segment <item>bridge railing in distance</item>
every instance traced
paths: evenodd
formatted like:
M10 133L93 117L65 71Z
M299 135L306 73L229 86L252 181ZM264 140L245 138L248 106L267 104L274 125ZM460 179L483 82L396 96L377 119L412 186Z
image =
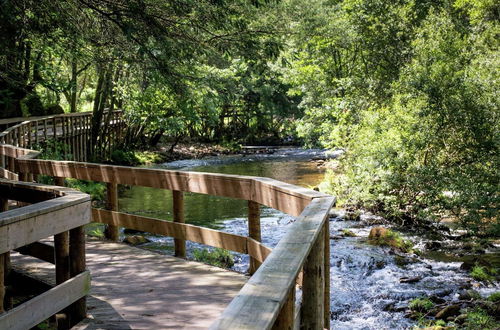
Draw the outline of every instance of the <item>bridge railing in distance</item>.
M22 148L37 148L40 143L53 143L54 150L60 146L58 142L66 146L61 151L65 159L69 159L77 161L87 161L89 156L88 152L91 141L92 112L83 112L81 113L75 113L5 120L0 120L0 126L9 127L0 133L0 143L16 146ZM113 150L114 144L122 138L124 123L121 110L105 111L103 116L108 119L112 128L108 133L103 135L104 140L102 144L104 147L101 153L108 154ZM0 163L4 164L5 160L0 159Z
M0 325L0 329L30 329L58 312L68 328L82 320L86 315L85 296L89 293L90 283L90 272L85 270L85 238L84 225L90 223L91 215L90 196L71 189L28 183L23 183L0 179ZM7 300L4 280L8 277L12 281L11 286L16 289L18 284L26 274L19 275L10 268L10 253L13 249L23 254L30 254L55 265L56 285L12 309L10 292ZM9 199L23 203L21 207L9 210L8 205ZM54 246L38 242L39 240L54 235Z
M329 327L330 290L329 285L329 236L328 211L335 202L335 198L306 188L299 187L268 178L220 174L150 169L66 161L39 160L35 151L4 145L0 150L3 155L12 155L15 171L11 172L23 179L32 180L33 175L46 175L55 177L59 185L64 185L64 178L73 178L107 183L107 198L106 209L92 208L93 221L107 224L106 237L114 240L118 240L118 228L122 227L174 237L176 256L185 257L185 241L187 240L250 255L251 261L249 272L253 275L217 321L212 325L212 329L286 329L298 327L320 329ZM248 200L249 237L227 233L184 223L184 215L183 192L190 192ZM174 218L172 222L118 212L117 184L134 185L172 190ZM297 218L275 248L271 250L260 242L260 204L282 211ZM302 289L301 299L295 298L297 289Z

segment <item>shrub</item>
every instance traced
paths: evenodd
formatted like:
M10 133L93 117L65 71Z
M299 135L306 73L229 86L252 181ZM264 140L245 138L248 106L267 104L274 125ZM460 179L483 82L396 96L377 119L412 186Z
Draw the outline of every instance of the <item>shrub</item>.
M106 185L104 183L84 180L80 180L69 178L66 179L66 184L69 188L73 188L90 195L92 200L96 200L101 201L105 200Z

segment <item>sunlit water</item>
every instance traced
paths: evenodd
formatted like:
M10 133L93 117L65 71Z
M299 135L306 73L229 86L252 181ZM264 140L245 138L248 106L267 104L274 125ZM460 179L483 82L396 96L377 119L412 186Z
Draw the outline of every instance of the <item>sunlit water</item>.
M358 236L331 241L331 301L332 329L402 329L409 328L415 323L404 316L403 312L388 311L388 306L404 306L410 300L419 296L432 295L448 298L458 295L459 287L469 280L465 272L459 269L461 262L445 262L428 259L414 258L413 262L396 262L399 257L392 255L388 249L368 245L365 240L371 227L355 228L359 223L330 219L330 232L334 234L344 228L351 228ZM217 157L200 160L186 160L169 163L158 167L180 170L223 173L269 177L282 181L306 187L314 187L322 181L324 172L311 158L323 155L323 150L282 149L271 155L263 154L240 156L229 156ZM247 201L189 193L185 193L185 215L187 223L213 228L241 235L248 235L246 215L247 211ZM120 211L168 220L172 220L172 196L171 191L135 186L124 192L119 201ZM262 241L272 248L283 237L294 218L276 210L263 207L261 215ZM153 241L143 247L168 253L173 252L173 239L157 236L146 236ZM245 272L248 267L248 256L234 253L235 263L233 270ZM400 277L422 277L420 282L408 284L400 283ZM479 291L486 294L498 289L498 287L481 287ZM203 245L188 242L188 252Z

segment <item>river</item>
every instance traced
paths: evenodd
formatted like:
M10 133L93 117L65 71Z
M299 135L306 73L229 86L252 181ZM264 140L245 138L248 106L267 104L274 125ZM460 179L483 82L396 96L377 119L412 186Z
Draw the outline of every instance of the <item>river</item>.
M461 260L451 261L443 259L443 254L437 253L427 258L397 256L386 248L369 245L366 241L371 226L361 225L359 221L345 221L340 217L332 217L330 221L330 231L333 235L343 229L350 228L357 236L331 241L331 329L409 329L417 322L405 317L405 307L411 299L422 296L435 296L447 299L458 296L461 287L471 281L465 271L460 270ZM323 180L324 170L310 159L324 155L323 150L280 149L272 154L235 155L193 160L183 160L155 166L161 168L181 170L262 176L310 188L316 186ZM189 193L185 193L185 217L187 223L212 228L247 236L247 201ZM119 202L120 211L172 221L172 198L171 191L134 186L122 193ZM262 241L270 247L275 246L295 218L263 206L261 214ZM165 253L173 253L173 239L149 235L150 242L141 247ZM234 271L245 272L248 267L248 257L235 253ZM483 285L475 288L484 295L497 291L500 287ZM402 277L417 277L422 279L416 283L399 283ZM204 247L199 244L188 242L188 255L195 248ZM361 217L371 217L364 213Z

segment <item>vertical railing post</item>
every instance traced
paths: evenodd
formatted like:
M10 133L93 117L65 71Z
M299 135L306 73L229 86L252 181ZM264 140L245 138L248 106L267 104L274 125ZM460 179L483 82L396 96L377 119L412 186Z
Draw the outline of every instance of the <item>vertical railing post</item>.
M184 196L182 191L172 190L173 202L173 221L179 223L185 223L184 212ZM186 242L184 239L180 239L174 238L175 257L184 258L186 257Z
M324 328L330 329L330 232L329 221L328 218L325 222L324 235Z
M118 191L116 183L107 183L107 190L106 209L113 211L118 211ZM119 228L118 226L107 224L105 231L105 237L113 241L119 241Z
M260 207L258 203L250 200L248 202L248 227L249 237L254 239L260 242L261 240L261 234L260 211ZM253 275L260 265L260 262L254 258L250 257L250 263L248 272Z
M69 248L70 256L70 276L74 277L81 273L85 271L86 266L85 253L85 231L84 226L80 226L70 230L70 244L69 242L70 250ZM70 326L74 326L79 322L86 317L86 297L82 297L71 305L70 304L69 310L71 311L70 322Z
M5 268L4 270L5 264L5 254L0 254L0 313L2 313L6 310L4 308L5 290Z
M4 312L5 308L4 303L6 290L5 289L5 281L9 272L10 264L10 252L5 252L7 253L0 254L0 313ZM8 199L2 198L0 200L0 212L7 211L8 209Z
M314 243L308 257L305 262L303 269L303 285L302 287L303 293L300 322L301 324L301 329L324 329L324 298L325 294L324 279L325 274L324 249L324 228L322 228L318 237Z
M295 313L295 284L291 289L284 304L281 309L280 313L273 326L272 330L280 330L284 329L289 330L294 329Z

